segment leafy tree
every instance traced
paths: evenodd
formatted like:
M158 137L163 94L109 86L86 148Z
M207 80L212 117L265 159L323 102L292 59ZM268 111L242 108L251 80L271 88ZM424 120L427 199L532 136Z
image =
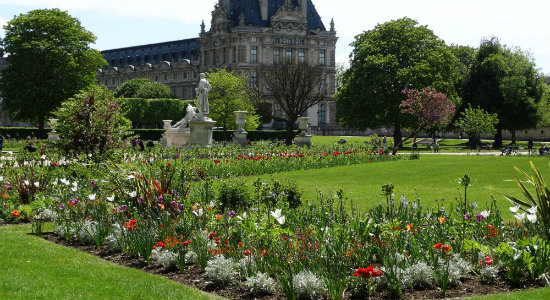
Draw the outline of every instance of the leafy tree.
M393 150L393 154L396 154L397 150L401 145L404 142L422 131L428 131L433 128L447 124L450 120L455 111L455 106L453 102L446 98L446 95L439 93L434 89L429 88L425 88L421 91L413 90L407 90L402 93L408 94L408 99L402 102L400 106L402 114L409 114L414 118L413 127L410 127L411 131L409 136L394 146Z
M502 129L511 130L513 142L515 142L515 132L518 130L534 128L540 123L542 114L539 110L545 106L540 106L544 94L539 86L545 79L537 73L534 63L530 57L519 49L511 49L501 45L497 37L492 37L483 40L478 51L468 79L464 89L464 102L484 109L491 113L496 113L499 118L494 146L498 147L502 146Z
M115 95L116 97L135 98L156 99L163 98L177 98L170 89L169 87L161 83L155 82L145 78L137 78L128 81L116 88Z
M4 107L12 119L26 121L37 121L41 130L44 126L45 117L57 108L61 103L79 91L94 83L96 79L96 69L106 64L100 52L91 48L90 44L94 43L96 38L92 33L84 29L76 18L71 17L68 13L57 9L41 9L31 11L26 14L22 14L9 21L4 27L6 33L4 41L5 51L9 54L6 59L8 67L2 71L2 79L0 83L0 91L4 100Z
M255 130L259 125L259 117L255 112L253 101L254 94L249 87L247 83L247 79L244 75L240 75L233 72L228 72L224 69L220 69L215 72L211 72L207 74L212 89L209 93L209 108L210 112L209 117L216 121L218 126L223 127L223 131L237 129L235 111L248 111L246 118L245 130Z
M302 62L287 59L266 68L265 78L265 82L273 97L273 102L277 109L272 110L272 119L286 123L287 140L287 144L291 144L294 137L294 125L299 117L309 108L326 99L326 89L322 88L324 77L324 72L323 67L310 65L305 62Z
M92 86L64 102L55 114L59 120L56 126L56 130L61 139L54 145L67 154L76 157L81 154L94 161L100 161L112 155L115 148L119 146L121 142L120 140L125 136L130 128L130 121L125 118L119 104L119 100L114 97L113 93L104 87Z
M495 125L499 122L497 114L492 114L480 108L473 108L469 105L461 114L461 118L454 124L468 134L470 146L475 146L480 145L481 141L480 140L481 134L486 133L492 134L496 133Z
M351 54L350 68L343 73L343 85L337 92L335 96L337 114L341 125L360 129L375 128L383 126L393 126L393 137L396 145L401 141L401 127L413 127L414 121L410 115L402 114L399 106L405 98L401 91L409 89L420 89L426 87L431 87L445 94L450 99L457 103L459 102L455 88L456 84L460 81L460 74L458 70L459 61L453 54L450 48L429 29L425 26L419 26L417 21L407 18L403 18L378 25L373 29L356 36L352 44L354 48Z

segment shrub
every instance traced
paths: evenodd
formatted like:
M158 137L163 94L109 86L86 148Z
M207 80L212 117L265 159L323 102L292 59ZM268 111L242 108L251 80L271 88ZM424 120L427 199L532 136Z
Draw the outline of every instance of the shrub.
M225 212L227 209L231 209L239 211L245 210L249 206L251 201L250 196L248 190L246 186L242 181L238 180L233 180L231 181L227 181L223 183L219 190L217 200L221 206L222 212Z
M322 292L325 287L324 283L314 274L311 271L304 269L296 275L293 282L297 297L303 299L308 298L313 299Z
M220 255L208 261L207 266L205 270L207 279L212 281L217 284L222 285L227 285L232 283L235 281L235 277L237 273L230 258L226 258L222 255Z
M264 295L266 294L270 294L274 292L276 288L276 283L274 279L269 277L263 273L259 272L255 275L247 278L247 279L244 283L252 294L256 296Z

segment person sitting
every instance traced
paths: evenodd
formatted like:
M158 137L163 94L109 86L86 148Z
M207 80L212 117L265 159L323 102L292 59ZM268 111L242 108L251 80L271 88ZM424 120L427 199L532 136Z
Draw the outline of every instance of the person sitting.
M32 152L36 152L37 148L31 143L28 143L30 144L26 144L28 145L23 148L25 149L23 150L28 151L32 153Z
M147 144L146 145L147 147L151 149L152 148L154 147L154 144L152 140L148 140Z
M139 145L139 149L140 151L144 151L145 149L145 148L144 144L142 140L139 140L138 145Z
M543 155L547 154L544 152L546 152L543 144L541 144L539 149L538 152L539 150L539 155L543 156Z

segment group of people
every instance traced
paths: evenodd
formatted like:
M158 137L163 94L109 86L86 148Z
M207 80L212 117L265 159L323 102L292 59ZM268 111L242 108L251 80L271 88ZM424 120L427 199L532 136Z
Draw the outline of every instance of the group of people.
M144 144L143 140L137 138L133 138L131 142L132 148L140 147L139 148L140 151L144 151L146 146L150 149L154 148L154 143L152 140L148 140L146 144Z

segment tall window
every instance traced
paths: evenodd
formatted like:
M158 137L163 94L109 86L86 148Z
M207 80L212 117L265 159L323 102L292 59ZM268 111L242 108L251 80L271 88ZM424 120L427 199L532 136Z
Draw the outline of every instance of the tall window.
M249 83L251 88L257 88L257 72L255 71L251 71L250 74L250 81Z
M286 48L286 52L285 56L287 59L291 59L292 57L292 48Z
M188 96L188 89L185 85L182 89L182 99L186 100Z
M302 47L301 49L298 49L298 61L300 62L304 62L305 60L305 51Z
M320 87L320 91L321 93L325 93L326 91L326 79L325 75L323 75L321 76Z
M232 62L235 63L236 63L236 56L237 50L236 46L233 47L232 56Z
M325 49L320 49L319 52L319 65L324 66L325 64Z
M251 46L250 51L250 62L253 63L257 63L257 46Z
M273 63L278 63L280 60L280 49L279 47L275 47L274 49L273 56Z
M318 124L321 125L325 125L326 123L326 109L324 104L320 104L319 106L318 115Z

